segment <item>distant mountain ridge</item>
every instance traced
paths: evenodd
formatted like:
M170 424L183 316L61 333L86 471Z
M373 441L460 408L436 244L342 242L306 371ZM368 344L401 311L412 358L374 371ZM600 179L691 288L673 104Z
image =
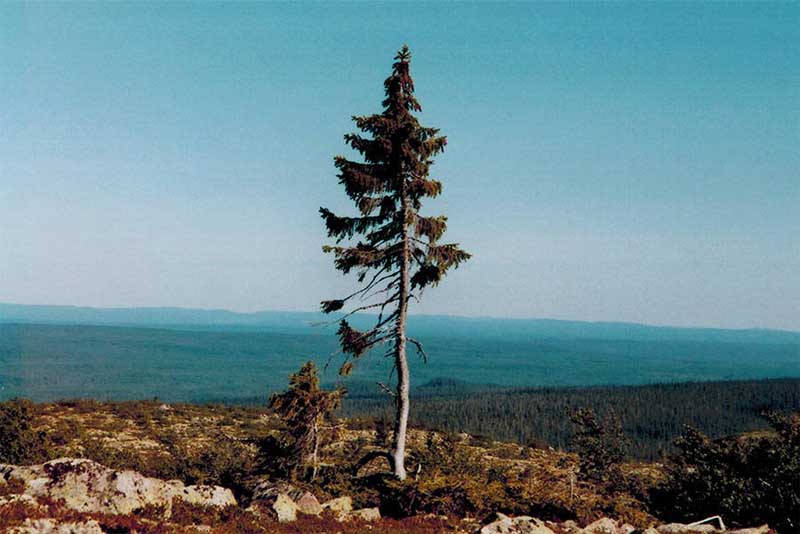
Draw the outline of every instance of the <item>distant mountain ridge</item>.
M509 339L529 338L622 339L634 341L701 341L744 343L800 344L800 332L766 329L732 329L655 326L636 323L612 322L592 322L546 319L528 319L454 316L442 315L412 315L409 320L409 328L417 334L432 337L501 337ZM262 311L249 313L235 312L222 309L200 309L169 307L102 308L56 305L32 305L0 303L0 323L126 326L194 330L221 330L295 333L334 332L333 328L321 329L320 324L335 322L337 316L326 316L317 312ZM350 318L355 326L370 324L371 316L364 314Z

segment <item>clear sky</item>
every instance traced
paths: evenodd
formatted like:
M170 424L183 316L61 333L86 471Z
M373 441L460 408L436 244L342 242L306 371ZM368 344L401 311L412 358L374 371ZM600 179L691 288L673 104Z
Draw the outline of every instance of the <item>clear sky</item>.
M407 41L415 57L412 66L425 124L441 127L450 144L433 169L446 190L428 211L449 215L449 237L473 253L475 259L428 293L414 312L643 322L674 325L800 328L800 3L696 4L183 4L4 4L0 5L0 301L47 304L306 310L352 286L319 250L326 238L317 207L348 208L331 160L334 154L347 154L341 135L352 130L350 115L377 112L394 51Z

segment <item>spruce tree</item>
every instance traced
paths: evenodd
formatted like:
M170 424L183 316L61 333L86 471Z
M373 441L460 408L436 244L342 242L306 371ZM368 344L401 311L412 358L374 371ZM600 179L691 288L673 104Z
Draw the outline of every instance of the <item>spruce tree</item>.
M275 411L286 425L293 442L294 455L292 467L302 467L309 459L312 467L311 479L315 479L319 465L319 453L323 424L340 405L345 390L326 391L320 387L316 366L312 360L301 367L298 373L290 375L289 389L285 392L273 394L269 401L269 408Z
M445 149L447 139L439 134L439 129L421 126L414 114L422 109L414 95L414 85L410 72L410 52L406 45L395 56L391 75L384 82L385 96L382 113L352 118L362 134L345 134L345 142L363 157L363 161L353 161L341 156L335 157L339 181L358 209L359 215L340 217L325 208L319 208L330 237L336 239L336 246L324 246L323 251L334 254L334 266L345 274L355 272L361 288L344 298L322 301L322 312L329 313L349 308L339 324L338 334L345 359L340 372L348 375L356 361L377 346L388 346L386 356L392 357L397 378L395 393L396 412L391 451L386 455L397 478L405 479L405 446L409 409L410 380L406 349L408 343L413 344L424 359L422 344L406 335L406 322L409 300L418 300L425 287L437 285L450 268L454 268L471 257L455 243L439 244L446 229L446 216L424 216L420 214L423 199L437 197L442 191L442 183L428 176L434 157ZM372 327L365 331L355 330L346 318L359 311L373 311L378 315Z

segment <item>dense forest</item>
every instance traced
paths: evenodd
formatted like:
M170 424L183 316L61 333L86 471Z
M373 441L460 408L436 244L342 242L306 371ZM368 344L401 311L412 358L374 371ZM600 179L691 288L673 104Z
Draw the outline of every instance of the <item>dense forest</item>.
M761 415L765 411L787 411L800 410L800 379L770 379L761 380L705 382L638 386L610 386L598 387L510 389L474 386L448 380L438 380L416 388L411 417L413 424L453 432L465 432L494 439L543 446L566 447L574 430L566 414L573 408L589 407L602 416L613 410L622 421L623 429L632 442L628 452L633 458L656 459L664 452L673 450L673 442L689 424L714 438L764 428L768 425ZM349 417L390 418L392 406L389 397L366 393L366 388L354 388L346 399L341 413Z

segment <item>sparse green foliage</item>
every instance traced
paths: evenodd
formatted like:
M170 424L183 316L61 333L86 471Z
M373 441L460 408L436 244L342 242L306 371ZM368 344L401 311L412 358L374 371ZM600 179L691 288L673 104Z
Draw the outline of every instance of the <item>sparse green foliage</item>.
M48 441L45 433L33 428L34 413L35 407L30 401L17 399L14 399L0 403L0 463L23 464L31 464L40 462L48 459Z
M344 390L327 391L320 388L316 365L311 360L303 365L299 372L290 376L290 387L286 392L272 395L268 406L277 413L287 427L292 443L294 457L292 474L307 464L311 463L311 479L315 479L319 465L319 453L325 423L330 421L332 412L340 406Z
M690 518L698 519L719 513L733 524L746 525L768 523L781 532L797 532L800 528L800 412L789 415L771 414L767 417L774 431L719 440L713 440L690 426L676 444L680 451L669 465L669 484L654 493L654 504L665 519Z
M200 447L188 447L183 443L179 442L169 448L170 454L174 460L175 478L181 479L188 484L205 484L222 486L230 489L238 496L249 493L249 479L255 475L257 462L255 451L241 441L225 436L215 436L207 443Z
M618 488L622 486L624 479L620 466L625 457L627 447L629 442L622 430L621 422L618 416L613 412L609 412L604 419L600 420L593 410L586 408L580 408L569 413L569 418L576 428L571 444L573 449L578 453L580 460L579 476L584 479L595 483L604 484L611 488Z
M416 478L417 490L420 494L418 498L424 502L429 511L446 514L473 515L501 509L509 504L505 477L482 460L481 451L466 447L452 436L429 433L425 446L415 451L412 457L413 464L417 466L419 474Z

